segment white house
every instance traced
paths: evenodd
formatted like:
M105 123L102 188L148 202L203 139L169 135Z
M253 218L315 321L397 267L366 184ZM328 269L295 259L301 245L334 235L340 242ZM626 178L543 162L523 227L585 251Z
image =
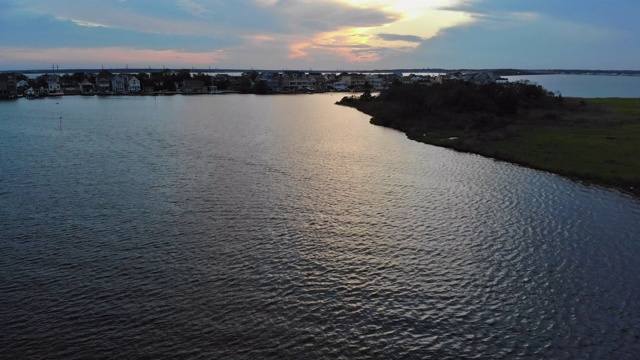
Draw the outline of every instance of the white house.
M57 81L53 80L52 80L47 82L48 86L48 92L50 93L54 93L56 94L61 92L61 87L60 85Z
M381 91L384 87L383 83L383 79L376 75L368 75L366 76L365 77L365 82L368 82L371 86L372 90L377 91Z
M305 90L311 85L305 73L301 72L290 71L286 71L281 77L282 81L282 86L284 89L295 90Z
M139 79L136 78L138 77L132 76L128 79L128 91L131 93L137 93L141 91L141 83Z
M353 88L360 88L364 86L365 84L365 76L362 74L353 74L343 73L340 77L341 82L342 82L346 83L348 87Z

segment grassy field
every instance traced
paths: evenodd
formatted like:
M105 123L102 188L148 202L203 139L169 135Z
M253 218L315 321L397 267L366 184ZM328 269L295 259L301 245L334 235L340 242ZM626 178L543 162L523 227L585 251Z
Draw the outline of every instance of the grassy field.
M492 157L512 161L535 168L610 185L626 187L640 186L640 124L603 127L580 128L575 126L571 127L523 127L519 129L517 137L506 140L487 143L478 146L478 152Z
M554 115L548 116L548 110L544 108L521 112L515 121L505 128L496 131L480 132L451 127L439 127L417 133L398 127L412 139L426 143L479 154L566 176L571 178L612 187L640 196L640 99L611 98L599 99L564 99L565 105L558 109L554 108ZM361 110L375 116L372 123L376 123L375 112L370 105L365 105Z

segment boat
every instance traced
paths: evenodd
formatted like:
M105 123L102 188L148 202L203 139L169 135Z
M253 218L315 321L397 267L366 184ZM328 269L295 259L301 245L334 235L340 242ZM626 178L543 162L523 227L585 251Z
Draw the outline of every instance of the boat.
M24 97L25 97L28 99L34 99L38 97L38 96L34 89L30 87L30 88L25 91L24 93Z

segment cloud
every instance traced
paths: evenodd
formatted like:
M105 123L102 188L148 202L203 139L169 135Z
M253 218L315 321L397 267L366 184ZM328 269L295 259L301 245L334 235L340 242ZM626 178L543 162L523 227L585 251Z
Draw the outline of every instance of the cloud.
M298 1L283 0L279 1L258 1L272 17L284 24L286 33L299 36L283 36L283 41L289 42L288 59L312 61L322 52L333 54L344 61L361 63L378 61L381 57L396 52L408 52L420 45L424 40L435 36L443 29L469 23L475 21L471 15L460 11L442 11L439 7L462 3L456 0L434 0L427 3L407 0L390 1L386 0L304 0Z
M401 14L392 10L369 7L358 7L348 4L325 0L318 0L314 1L280 1L266 9L269 16L275 17L286 26L289 33L302 34L313 34L319 32L333 31L344 28L385 26L401 19Z
M51 15L58 19L73 21L77 24L98 24L105 28L118 29L144 33L174 35L223 36L224 32L221 28L204 21L168 16L160 16L149 11L136 11L120 3L102 2L96 2L96 0L88 0L77 2L72 6L61 6L56 2L33 0L25 4L23 10L38 14ZM161 4L156 10L161 13L175 11L176 4L173 8L163 8ZM193 1L179 1L184 7ZM190 8L192 12L199 12L194 8ZM96 7L102 10L96 12Z
M241 36L244 40L256 43L271 42L276 41L279 39L275 36L263 34L253 34L255 35L251 35Z
M278 0L255 0L255 3L259 6L265 7L269 7L277 5L280 1Z
M133 67L162 66L179 67L185 64L200 66L207 66L215 64L226 58L224 51L194 52L175 50L161 50L141 49L125 47L106 47L84 48L63 47L59 48L34 48L0 47L0 53L4 54L3 61L19 63L28 66L47 65L53 63L64 64L68 67L97 67L104 65L119 67L126 65ZM79 64L78 59L82 60Z
M61 6L46 0L32 0L21 5L25 10L70 21L78 26L86 28L92 27L121 32L116 35L107 33L91 34L91 38L122 38L123 33L151 34L160 36L209 38L220 44L224 38L226 48L236 48L240 45L254 46L260 41L277 38L286 43L284 47L289 49L288 58L302 59L311 54L310 49L315 54L322 50L352 61L358 58L358 52L348 53L346 49L380 48L380 53L388 53L392 47L404 52L424 39L433 36L443 27L454 26L460 20L446 14L434 20L427 15L435 12L434 7L459 2L455 0L434 0L425 5L420 2L404 0L241 0L232 3L212 0L175 0L171 3L159 2L150 7L134 2L106 2L95 0L76 1L73 6ZM180 13L195 16L186 18L180 17ZM214 3L216 10L215 15L210 9ZM255 37L255 33L266 37ZM185 41L192 46L193 42ZM228 42L234 41L237 46ZM206 16L209 20L203 21Z
M80 1L60 0L0 1L0 32L11 35L2 40L2 44L16 48L25 45L28 51L42 45L48 54L55 55L51 48L79 49L83 46L131 51L140 56L157 55L165 61L181 59L188 65L204 61L236 67L240 63L252 68L268 64L272 67L308 68L323 64L348 68L349 64L378 67L384 64L401 66L405 64L432 65L431 60L437 60L445 67L455 62L480 63L487 67L494 63L515 66L519 63L530 64L536 59L547 58L559 63L570 57L588 58L596 45L603 54L613 54L610 50L635 41L638 26L629 19L624 27L564 2L517 2L510 0L291 0L178 0L156 2L152 0L123 1L84 0ZM78 51L74 52L80 60L85 53L89 62L100 61L87 52ZM614 11L625 21L622 13L630 14L630 4ZM638 58L635 51L628 50L634 60ZM555 49L555 53L545 50L544 46Z
M475 11L471 9L478 9L474 6L482 2L484 0L460 0L456 1L452 1L440 4L436 7L438 10L449 11L464 11L462 12Z
M199 4L192 0L177 0L177 4L187 12L192 15L199 17L205 17L213 12L205 8L203 5Z
M81 20L71 19L64 19L58 18L58 20L62 20L65 21L67 20L79 26L86 27L95 27L110 28L110 26L98 23L85 21Z
M420 43L426 40L421 37L413 35L409 35L387 34L376 34L376 37L382 40L387 41L398 41L411 42Z

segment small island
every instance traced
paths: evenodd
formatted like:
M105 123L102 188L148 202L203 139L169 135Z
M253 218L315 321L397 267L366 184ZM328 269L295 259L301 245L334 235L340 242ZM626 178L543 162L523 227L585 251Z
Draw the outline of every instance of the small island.
M447 81L428 85L397 83L375 96L366 90L362 96L343 97L337 104L353 107L373 117L370 123L403 131L412 140L485 156L559 174L577 180L616 188L640 197L640 99L606 98L588 99L566 98L548 91L538 85L524 81L509 83L477 83L461 81Z

